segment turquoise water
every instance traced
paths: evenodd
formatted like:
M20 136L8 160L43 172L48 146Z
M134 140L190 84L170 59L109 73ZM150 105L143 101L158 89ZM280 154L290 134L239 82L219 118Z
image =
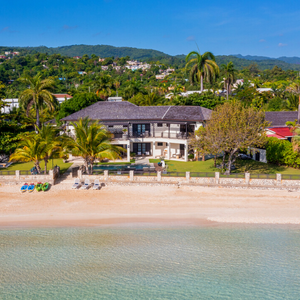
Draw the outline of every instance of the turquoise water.
M0 230L0 299L300 299L300 227L292 227L247 226L239 227L161 227L149 226L137 227L133 225L124 227L77 228L5 230Z

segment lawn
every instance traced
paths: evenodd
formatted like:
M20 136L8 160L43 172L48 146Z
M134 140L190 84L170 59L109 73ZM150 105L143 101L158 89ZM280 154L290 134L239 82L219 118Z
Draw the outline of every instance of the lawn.
M252 160L243 160L239 159L233 164L238 168L231 173L244 173L247 171L253 174L274 174L278 173L283 174L300 175L300 169L295 169L283 166L279 166L271 164L267 164L259 162ZM214 172L221 171L217 168L214 168L214 161L211 159L204 162L200 161L183 162L179 161L167 160L165 161L168 167L168 172ZM150 159L150 163L155 163L161 161L158 159ZM221 163L221 159L217 159L217 164Z
M32 162L28 162L24 163L18 162L19 163L14 163L10 166L7 168L2 170L12 171L17 170L27 170L29 171L34 165L34 163ZM73 164L71 163L64 163L62 159L53 159L53 167L57 165L58 166L60 167L61 173L63 173ZM49 170L52 169L52 160L50 160L47 165L47 169ZM40 162L41 170L44 170L45 165L43 160Z

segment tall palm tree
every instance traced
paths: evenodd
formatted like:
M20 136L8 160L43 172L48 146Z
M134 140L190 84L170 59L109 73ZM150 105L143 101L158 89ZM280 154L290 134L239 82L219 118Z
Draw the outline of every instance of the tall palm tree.
M122 148L111 144L111 133L107 131L105 127L98 123L87 118L83 118L76 122L72 122L71 124L74 128L75 132L75 139L69 139L67 142L67 147L75 156L80 156L84 159L84 163L88 174L89 174L88 166L91 165L91 173L93 170L93 165L97 159L101 160L106 158L109 159L113 159L120 158L120 154L122 150Z
M50 91L54 88L56 82L52 79L42 79L40 74L35 75L37 76L32 77L28 75L23 77L19 78L20 81L30 86L21 93L19 98L20 104L23 108L26 108L27 117L32 106L34 106L36 113L36 124L37 128L40 128L40 110L46 105L50 111L54 111L57 101L53 95Z
M231 84L233 84L234 83L236 79L235 76L236 70L234 68L234 64L230 61L227 65L223 64L222 65L222 69L224 70L225 74L225 81L227 93L227 101L229 97L229 93L231 88Z
M23 139L19 142L18 147L15 151L10 157L10 161L14 160L15 161L19 161L28 162L33 161L38 172L39 174L41 169L40 166L40 162L43 158L45 151L46 145L45 143L41 143L39 137L38 139L38 135L30 135L23 137Z
M215 56L210 52L206 52L202 55L201 56L200 52L192 51L186 57L186 69L191 65L193 65L190 71L190 82L192 85L197 82L200 83L200 89L202 93L203 91L203 80L205 80L210 83L219 75L219 68L216 62L215 61Z

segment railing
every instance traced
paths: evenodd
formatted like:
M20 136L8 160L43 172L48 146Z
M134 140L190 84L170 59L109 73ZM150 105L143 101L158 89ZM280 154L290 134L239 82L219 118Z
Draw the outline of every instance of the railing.
M232 173L230 174L220 174L220 178L245 178L245 173ZM252 179L252 174L251 177Z
M16 172L15 171L11 171L3 170L5 171L0 171L0 176L3 175L1 176L11 175L15 175Z
M186 176L186 172L168 172L160 174L163 176L170 177L184 177Z
M190 172L190 177L211 177L209 178L215 177L215 173L213 172Z
M104 170L100 169L102 170L96 170L98 169L95 170L93 169L92 175L104 175Z
M253 179L276 179L276 174L250 174L250 178Z
M294 175L286 174L282 174L282 180L300 180L300 175Z

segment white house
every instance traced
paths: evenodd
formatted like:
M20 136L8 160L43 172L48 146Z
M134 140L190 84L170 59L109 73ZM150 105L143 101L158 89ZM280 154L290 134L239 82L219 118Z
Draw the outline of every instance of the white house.
M62 119L70 133L70 135L74 134L73 129L69 122L80 120L78 119L88 117L92 120L96 120L104 124L111 133L112 131L114 138L112 143L121 146L126 150L127 161L130 161L130 152L134 152L137 156L162 157L169 159L188 161L188 139L190 134L192 134L210 118L211 110L197 106L138 106L126 101L118 102L120 101L100 101L92 105Z

